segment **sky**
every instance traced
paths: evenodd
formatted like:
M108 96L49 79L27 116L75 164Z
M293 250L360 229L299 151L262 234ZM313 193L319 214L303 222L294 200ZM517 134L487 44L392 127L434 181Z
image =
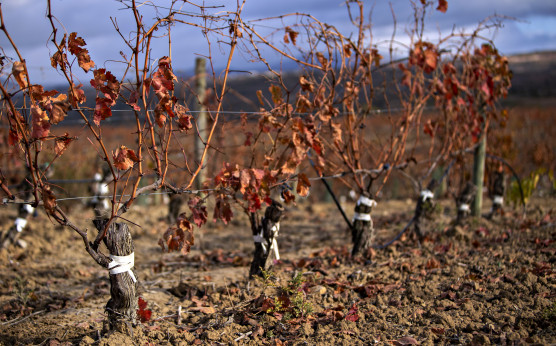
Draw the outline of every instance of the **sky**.
M446 33L454 28L470 30L487 17L495 15L510 17L499 30L486 33L495 43L501 53L508 55L547 50L556 50L556 0L448 0L448 9L446 13L433 10L427 14L427 32L432 42L441 33ZM123 37L131 37L135 24L132 12L124 8L127 1L105 0L50 0L58 29L58 41L64 33L76 32L85 39L92 59L100 67L106 67L117 75L123 71L121 52L129 56L129 50L112 23L117 22ZM6 27L26 61L33 83L51 85L63 82L63 77L50 66L50 56L55 52L51 42L51 27L46 14L46 1L32 0L0 0ZM299 12L310 14L321 21L336 26L344 35L349 35L351 29L344 0L247 0L243 9L243 18L267 36L275 28L282 28L290 23L287 19L262 22L252 20ZM392 8L396 17L398 39L403 42L404 33L412 19L412 8L410 0L374 1L369 0L365 3L365 16L372 26L373 42L379 45L391 36L393 28ZM179 72L187 73L192 71L195 57L208 54L207 41L200 29L177 23L172 29L172 61L174 69ZM211 36L211 49L214 66L219 71L225 64L229 46L218 43L218 37ZM232 69L246 71L261 70L265 67L251 61L249 54L239 50L232 62ZM146 24L153 23L157 15L150 4L169 7L171 0L155 0L140 7ZM205 5L224 6L207 9L211 14L235 9L236 0L205 0ZM153 42L153 58L168 55L168 42L166 38L159 38ZM15 54L5 36L0 32L0 46L6 56L14 58ZM178 0L182 12L198 13L198 7ZM267 51L263 51L272 65L278 67L285 61ZM92 76L81 72L75 75L86 85ZM175 17L199 23L199 19L183 16ZM284 33L283 29L273 36L280 39ZM158 16L166 16L167 10L161 9ZM201 0L192 3L200 4Z

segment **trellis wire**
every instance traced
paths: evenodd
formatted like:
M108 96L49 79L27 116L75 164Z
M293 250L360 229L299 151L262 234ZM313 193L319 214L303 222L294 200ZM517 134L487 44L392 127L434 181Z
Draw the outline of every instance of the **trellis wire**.
M56 201L81 200L97 198L102 199L106 198L107 199L112 199L113 197L112 195L108 195L104 196L95 195L93 196L81 196L75 197L57 198ZM10 200L9 198L5 198L2 200L2 204L33 204L35 201L24 201ZM217 191L220 189L203 189L199 190L190 190L180 191L180 193L185 194L197 194L201 192L208 192ZM140 197L154 195L162 195L168 192L152 192L150 193L144 193L136 197ZM129 194L119 195L114 196L118 198L121 197L130 197L133 195Z

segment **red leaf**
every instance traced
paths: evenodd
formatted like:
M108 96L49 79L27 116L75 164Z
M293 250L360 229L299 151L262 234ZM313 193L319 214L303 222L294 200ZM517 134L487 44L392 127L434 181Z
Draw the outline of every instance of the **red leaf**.
M228 224L232 218L233 217L233 213L231 209L230 205L223 197L219 196L216 200L213 217L214 221L218 220L218 219L222 220L225 224Z
M447 0L439 0L437 10L444 13L447 11L448 7L448 5Z
M152 314L152 311L146 309L147 305L147 302L140 297L138 299L138 304L139 310L138 308L137 313L142 323L148 322L151 318Z
M190 251L192 245L194 245L194 237L191 225L185 214L181 214L178 218L177 225L171 227L165 232L161 238L158 243L164 252L179 251L185 255Z
M179 104L175 104L174 107L174 112L176 113L177 117L178 126L181 131L186 131L192 129L192 116L188 114L189 109L185 106Z
M199 197L195 196L196 197L191 198L188 203L189 207L192 212L193 222L198 226L196 227L200 227L203 225L207 222L207 215L208 215L206 207L206 206L202 204L204 203Z
M356 304L354 303L348 311L348 312L345 317L346 320L354 322L358 321L360 317L358 313L358 308Z
M137 104L137 102L139 97L139 93L136 91L132 91L130 94L127 104L131 106L135 111L140 111L141 109Z
M71 54L75 55L77 57L79 66L86 72L93 68L95 64L90 58L88 50L83 48L86 44L83 38L77 37L77 33L74 32L70 34L68 41L68 48Z

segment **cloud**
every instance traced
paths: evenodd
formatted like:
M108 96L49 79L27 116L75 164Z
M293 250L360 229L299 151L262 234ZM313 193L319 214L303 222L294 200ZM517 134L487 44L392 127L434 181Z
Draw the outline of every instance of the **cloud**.
M515 17L521 21L506 20L502 29L491 33L500 51L506 54L547 49L556 49L556 1L552 0L448 0L448 12L443 14L435 10L427 12L428 35L433 38L437 36L439 31L446 32L455 26L462 28L471 28L484 19L495 14ZM130 52L117 32L110 17L117 23L124 38L133 39L136 26L132 12L124 9L126 1L70 0L51 0L60 40L64 32L76 32L86 40L92 59L98 64L117 71L123 71L121 51L129 57ZM32 0L8 1L2 5L7 28L25 57L32 74L36 74L36 79L45 79L49 82L64 80L50 66L49 57L54 49L50 41L51 37L50 23L46 17L46 2ZM310 14L320 20L335 26L347 36L354 29L347 16L347 7L344 0L287 0L275 1L247 0L243 14L245 20L274 17L297 12ZM398 35L401 40L405 30L409 29L412 18L412 9L409 0L381 1L365 1L364 16L372 26L374 42L389 39L393 29L393 19L390 6L394 9ZM186 27L180 24L172 27L174 69L191 71L196 56L209 54L209 46L200 28ZM267 22L247 22L268 35L274 34L275 40L281 40L284 26L292 24L296 17L284 17ZM210 35L210 46L216 69L224 66L229 48L220 36ZM147 26L167 14L168 10L162 8L157 14L147 1L140 9L143 16L143 21ZM250 54L239 52L233 61L233 68L247 70L263 67L259 64L253 64ZM156 59L168 54L167 38L159 37L152 42L153 58ZM0 34L0 45L10 57L15 55L5 37ZM178 2L181 10L188 13L199 12L197 8L189 3ZM235 11L235 7L207 9L210 14L228 10ZM177 15L177 18L202 24L202 19ZM172 2L159 0L156 5L169 6ZM352 4L353 19L358 16L358 9ZM279 66L283 59L271 58L273 64ZM90 77L80 74L85 85ZM218 23L214 25L224 26L228 23ZM222 0L226 4L236 3Z

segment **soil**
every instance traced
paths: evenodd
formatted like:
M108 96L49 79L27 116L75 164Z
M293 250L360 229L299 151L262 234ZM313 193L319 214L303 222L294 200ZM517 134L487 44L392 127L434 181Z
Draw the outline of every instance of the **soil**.
M188 255L162 253L157 241L168 226L165 221L167 206L136 206L124 216L142 227L130 224L135 242L135 266L141 298L148 306L139 312L144 321L133 327L132 335L105 331L105 307L110 295L108 273L94 262L85 251L81 239L75 232L55 225L41 212L30 220L21 237L27 244L27 248L12 246L0 252L0 345L127 345L252 344L288 345L319 344L325 345L412 344L547 344L556 343L555 199L536 199L529 204L526 217L517 208L493 219L470 219L454 227L455 209L447 200L439 212L421 227L428 235L420 243L410 231L386 249L373 249L366 258L350 259L350 235L342 219L332 204L321 204L305 201L287 209L287 216L281 223L279 240L281 260L275 262L264 279L247 281L254 245L246 217L239 215L228 225L210 222L196 235L196 244ZM381 244L393 238L411 218L415 201L380 202L373 212L377 243ZM92 233L93 212L77 204L70 212L74 220ZM3 230L11 225L16 215L15 207L5 207L0 209ZM345 208L353 212L353 203Z

